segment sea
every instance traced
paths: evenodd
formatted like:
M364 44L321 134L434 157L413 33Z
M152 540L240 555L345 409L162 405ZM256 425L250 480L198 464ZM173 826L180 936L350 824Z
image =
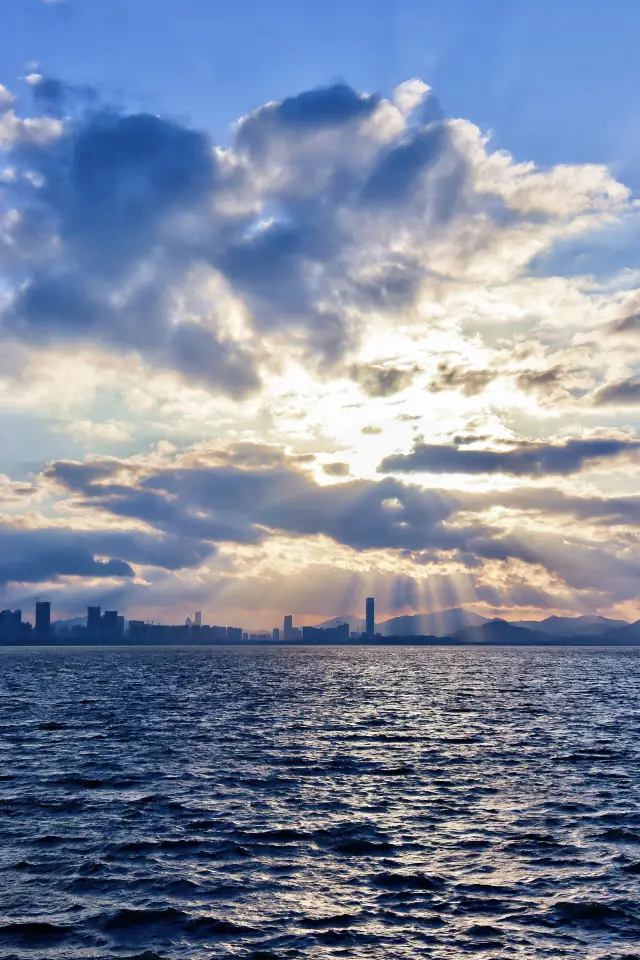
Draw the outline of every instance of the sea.
M37 960L272 958L600 958L640 958L640 649L485 647L313 647L3 648L0 659L0 957Z

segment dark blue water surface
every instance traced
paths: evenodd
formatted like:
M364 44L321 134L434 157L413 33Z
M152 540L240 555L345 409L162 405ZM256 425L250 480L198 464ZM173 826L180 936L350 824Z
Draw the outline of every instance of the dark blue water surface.
M587 648L257 648L3 649L0 655L0 957L63 958L347 957L615 958L640 956L640 651Z

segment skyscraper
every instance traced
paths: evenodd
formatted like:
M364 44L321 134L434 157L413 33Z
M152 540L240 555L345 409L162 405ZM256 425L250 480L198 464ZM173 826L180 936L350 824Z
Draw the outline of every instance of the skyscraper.
M293 619L292 615L288 615L284 617L283 636L284 640L289 640L293 631Z
M118 638L118 616L117 611L105 611L102 620L102 626L103 638L105 642L115 642Z
M50 630L50 602L46 601L36 601L35 620L35 624L36 634L40 637L47 637Z
M101 628L101 608L98 606L89 606L87 609L87 627L88 631L93 637L97 637Z
M369 596L366 600L366 636L373 637L375 633L375 621L374 598Z
M201 611L196 611L195 614L195 618L194 622L195 626L200 627L201 627L202 623L202 616Z

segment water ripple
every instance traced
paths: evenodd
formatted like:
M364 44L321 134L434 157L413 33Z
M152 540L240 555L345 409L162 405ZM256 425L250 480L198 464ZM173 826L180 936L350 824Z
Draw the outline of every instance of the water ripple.
M1 649L0 654L0 956L5 960L203 960L207 958L377 958L542 957L608 960L638 957L640 849L640 651L591 648L323 648Z

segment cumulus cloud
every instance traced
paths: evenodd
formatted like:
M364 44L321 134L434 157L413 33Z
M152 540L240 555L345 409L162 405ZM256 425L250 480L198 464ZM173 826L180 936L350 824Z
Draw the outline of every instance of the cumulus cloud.
M606 384L596 390L592 396L593 403L597 406L621 406L636 405L640 400L640 380L634 379L629 379Z
M0 530L0 584L11 582L32 583L57 580L63 577L107 578L134 577L131 564L157 566L171 570L197 565L213 554L215 548L204 543L175 537L153 535L127 531L85 530L80 531L53 527L32 528L3 524Z
M365 394L370 397L385 397L393 395L401 391L411 384L415 374L415 370L408 370L371 364L372 365L355 365L351 371L352 377L359 385Z
M497 373L486 369L468 369L463 367L451 365L446 360L438 364L436 377L429 383L429 392L436 393L447 390L458 389L465 397L472 397L482 392L490 382L496 378Z
M466 509L473 512L489 510L497 505L506 510L510 510L519 515L536 514L538 523L541 516L549 520L556 516L565 516L606 526L637 526L640 522L640 496L577 495L551 487L537 487L523 486L517 489L497 492L465 494L461 501Z
M289 347L325 367L337 363L357 342L364 320L362 310L370 305L392 318L416 306L423 285L438 272L462 278L494 256L496 240L515 230L528 233L533 198L547 191L552 175L514 164L503 154L492 154L473 125L444 119L430 91L417 80L401 87L392 101L338 84L270 103L239 121L229 149L215 148L206 135L167 118L123 112L100 104L95 94L41 76L31 89L44 115L17 121L4 94L5 143L18 176L6 193L8 208L19 212L7 244L20 265L3 319L5 330L30 341L91 340L115 349L136 351L151 364L172 367L183 376L240 399L258 388L263 354L287 336ZM624 203L627 194L600 168L572 198L574 216L599 215ZM363 388L383 396L408 380L409 372L387 369L361 376ZM556 209L547 201L543 217L565 230L567 209ZM537 251L536 244L522 251L506 270L518 271ZM542 224L539 243L550 243L554 231Z
M343 462L332 462L324 465L323 468L324 472L330 476L334 476L339 477L348 476L350 472L348 464Z
M445 522L454 512L454 502L442 495L390 479L376 481L356 480L321 487L307 474L290 466L272 465L255 467L217 466L196 466L149 471L138 477L134 471L127 483L119 474L122 468L119 461L106 461L101 464L53 463L47 476L81 497L83 503L119 517L134 518L177 537L251 544L263 541L275 531L294 536L324 536L356 550L385 549L423 549L429 546L459 545L461 534L446 528Z
M549 443L529 441L515 443L505 450L478 449L441 444L417 443L410 454L395 454L384 458L378 469L384 473L401 472L450 473L473 474L494 474L501 473L514 476L526 476L567 475L577 472L590 464L637 452L640 441L627 439L593 438L589 439L574 439L559 443Z
M24 145L34 145L44 147L60 138L63 132L63 125L58 119L50 117L20 118L11 107L12 99L5 87L0 86L0 150L8 151Z
M556 387L563 382L563 380L566 375L566 370L560 365L556 365L552 367L544 370L523 370L518 373L515 378L518 387L524 391L547 391Z
M38 235L55 235L55 249L46 252L13 296L3 318L6 331L31 341L92 340L111 346L135 350L154 363L173 367L186 376L241 397L259 385L252 356L241 345L224 339L197 318L181 313L180 289L197 257L187 221L212 202L217 180L216 159L205 136L152 115L123 116L116 113L89 111L69 120L56 144L36 143L14 145L15 160L38 178L30 189L21 181L16 188L19 209L31 219L30 242L37 246Z

